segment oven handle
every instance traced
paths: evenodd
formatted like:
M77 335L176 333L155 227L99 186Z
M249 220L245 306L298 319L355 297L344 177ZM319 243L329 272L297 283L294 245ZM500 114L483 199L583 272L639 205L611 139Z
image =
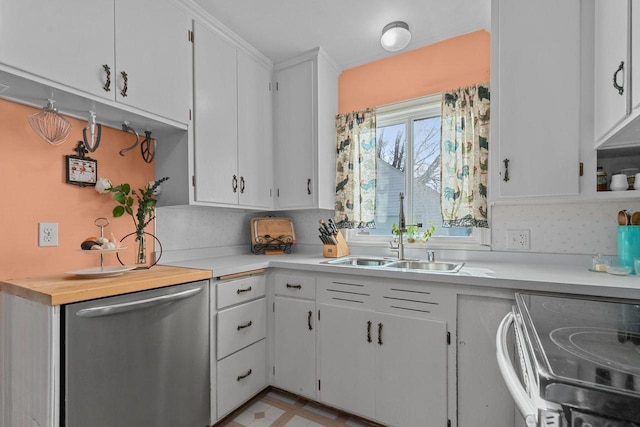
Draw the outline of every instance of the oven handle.
M529 396L523 387L510 359L509 355L507 339L509 328L513 326L515 321L515 316L513 312L509 312L500 323L496 336L496 354L498 365L506 385L516 404L519 410L525 419L527 426L534 427L537 425L537 409Z

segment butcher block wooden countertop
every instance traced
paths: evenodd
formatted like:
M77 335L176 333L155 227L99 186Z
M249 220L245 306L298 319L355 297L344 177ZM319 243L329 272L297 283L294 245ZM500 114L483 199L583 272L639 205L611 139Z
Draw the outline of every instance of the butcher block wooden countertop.
M149 269L128 271L118 276L103 278L81 278L71 275L55 275L32 278L7 280L0 282L0 291L44 304L53 306L151 289L212 278L212 271L206 270L156 265Z

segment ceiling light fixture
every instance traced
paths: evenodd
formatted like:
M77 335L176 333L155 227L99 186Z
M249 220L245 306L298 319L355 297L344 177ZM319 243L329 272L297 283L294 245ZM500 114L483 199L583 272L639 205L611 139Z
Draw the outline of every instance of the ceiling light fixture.
M401 21L395 21L386 25L383 29L380 41L383 48L388 51L395 52L404 49L409 43L411 39L411 35L408 24Z

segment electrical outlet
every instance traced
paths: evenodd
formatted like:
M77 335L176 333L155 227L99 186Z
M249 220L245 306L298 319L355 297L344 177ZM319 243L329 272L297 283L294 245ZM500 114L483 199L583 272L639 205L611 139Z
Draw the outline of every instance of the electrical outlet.
M41 247L47 247L58 246L58 223L38 223L38 245Z
M526 229L520 229L518 230L507 230L507 249L514 250L530 250L530 230Z

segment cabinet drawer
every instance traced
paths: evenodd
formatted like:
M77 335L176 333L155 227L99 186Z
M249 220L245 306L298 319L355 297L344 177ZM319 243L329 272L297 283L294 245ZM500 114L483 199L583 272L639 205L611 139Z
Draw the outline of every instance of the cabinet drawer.
M266 345L264 339L218 362L217 367L217 418L219 419L243 403L251 397L266 387Z
M265 337L266 335L266 302L265 297L261 299L224 310L219 312L217 318L217 358L219 360Z
M309 299L315 299L316 293L316 281L314 277L310 277L290 275L278 274L275 277L275 294L278 295L290 296Z
M217 308L220 309L265 296L265 275L249 276L243 278L216 283L217 297Z

